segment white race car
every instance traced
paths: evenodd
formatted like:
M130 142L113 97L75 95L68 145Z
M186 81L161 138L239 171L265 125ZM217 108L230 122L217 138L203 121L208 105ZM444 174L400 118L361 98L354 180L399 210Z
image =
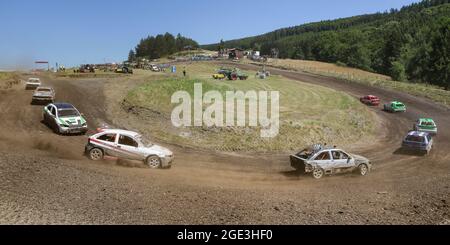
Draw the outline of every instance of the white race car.
M330 175L342 172L347 172L357 170L360 175L364 176L368 174L372 167L371 161L364 157L357 155L347 153L342 150L332 147L328 148L318 144L316 144L305 149L296 154L290 156L291 166L296 169L305 173L312 173L313 178L319 179L326 175Z
M151 168L170 168L174 158L173 152L163 147L151 143L144 138L138 133L130 131L117 129L99 129L100 132L90 137L89 137L87 145L85 147L85 154L92 160L97 161L103 159L105 155L125 159L142 161Z
M41 86L41 82L39 78L29 78L27 82L26 83L26 87L27 91L29 89L35 89Z

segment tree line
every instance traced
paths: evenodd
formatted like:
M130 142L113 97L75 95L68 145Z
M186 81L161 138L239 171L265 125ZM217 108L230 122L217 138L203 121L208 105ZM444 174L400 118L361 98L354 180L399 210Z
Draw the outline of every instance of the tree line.
M214 50L225 47L226 48L239 47L245 49L259 49L262 55L270 55L271 49L278 49L280 58L302 59L336 63L388 75L396 80L405 81L424 82L450 89L450 5L449 0L426 0L403 7L399 10L395 9L386 12L307 24L295 27L284 28L263 35L203 46L203 48Z
M195 49L199 47L197 42L189 38L183 36L179 33L175 38L171 33L166 33L153 36L149 36L146 38L141 39L137 46L129 52L128 61L133 61L139 58L156 59L174 54L174 53L188 49Z

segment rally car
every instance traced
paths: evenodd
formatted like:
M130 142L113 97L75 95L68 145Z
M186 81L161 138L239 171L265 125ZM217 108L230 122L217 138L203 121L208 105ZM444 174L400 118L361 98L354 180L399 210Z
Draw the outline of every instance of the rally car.
M426 132L431 134L432 135L437 135L437 126L433 119L429 118L421 118L417 120L414 125L413 128L414 131Z
M53 129L55 133L62 134L85 134L88 130L87 123L83 116L73 105L66 103L52 103L44 107L43 114L43 122Z
M45 102L43 103L50 102L50 103L54 102L55 95L55 91L50 87L38 87L34 92L32 98L32 104L34 104L38 102Z
M422 152L428 155L432 148L433 144L433 140L430 134L426 132L412 131L407 134L407 136L403 139L402 144L402 148L405 150L409 150Z
M41 87L41 82L39 78L29 78L27 82L26 81L25 89L27 90L31 89L35 89L39 87L40 85Z
M318 144L316 144L303 150L296 154L290 156L290 162L292 167L299 171L306 173L312 173L313 178L319 179L325 175L330 175L342 172L358 171L360 175L364 176L368 174L372 167L371 163L367 158L357 155L347 153L343 150L332 147L328 148Z
M173 152L163 147L153 144L147 140L141 135L135 132L117 129L99 129L100 132L90 137L89 137L87 145L85 147L85 154L92 160L97 161L103 159L105 155L125 159L142 161L151 168L170 168L174 158Z
M393 101L389 103L384 105L384 110L388 112L405 112L406 110L406 106L401 102L397 101Z
M360 101L365 104L367 105L374 106L378 106L380 104L380 100L377 96L371 95L366 95L368 96L364 96L360 98Z

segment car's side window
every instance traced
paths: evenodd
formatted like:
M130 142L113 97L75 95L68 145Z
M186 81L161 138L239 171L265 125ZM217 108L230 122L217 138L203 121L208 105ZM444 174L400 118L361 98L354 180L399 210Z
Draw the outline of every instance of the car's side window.
M330 155L328 151L325 151L321 153L314 159L317 160L330 160Z
M55 107L52 106L50 111L53 116L56 116L56 111Z
M334 160L344 160L348 159L348 155L341 151L332 151L332 156Z
M114 143L116 138L116 134L105 134L100 136L96 139L109 142L113 142Z
M138 143L132 138L128 136L124 135L120 135L119 140L119 144L124 145L136 147L138 147Z

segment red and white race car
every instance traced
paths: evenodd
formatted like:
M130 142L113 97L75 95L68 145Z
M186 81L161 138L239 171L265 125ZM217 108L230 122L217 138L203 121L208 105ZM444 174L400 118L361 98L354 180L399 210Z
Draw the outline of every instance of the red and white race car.
M170 168L174 158L173 152L163 147L153 144L148 141L141 135L135 132L118 129L98 129L99 133L89 137L87 145L85 147L85 153L90 159L95 161L100 160L107 156L117 157L122 159L137 160L143 161L146 164L151 168Z

